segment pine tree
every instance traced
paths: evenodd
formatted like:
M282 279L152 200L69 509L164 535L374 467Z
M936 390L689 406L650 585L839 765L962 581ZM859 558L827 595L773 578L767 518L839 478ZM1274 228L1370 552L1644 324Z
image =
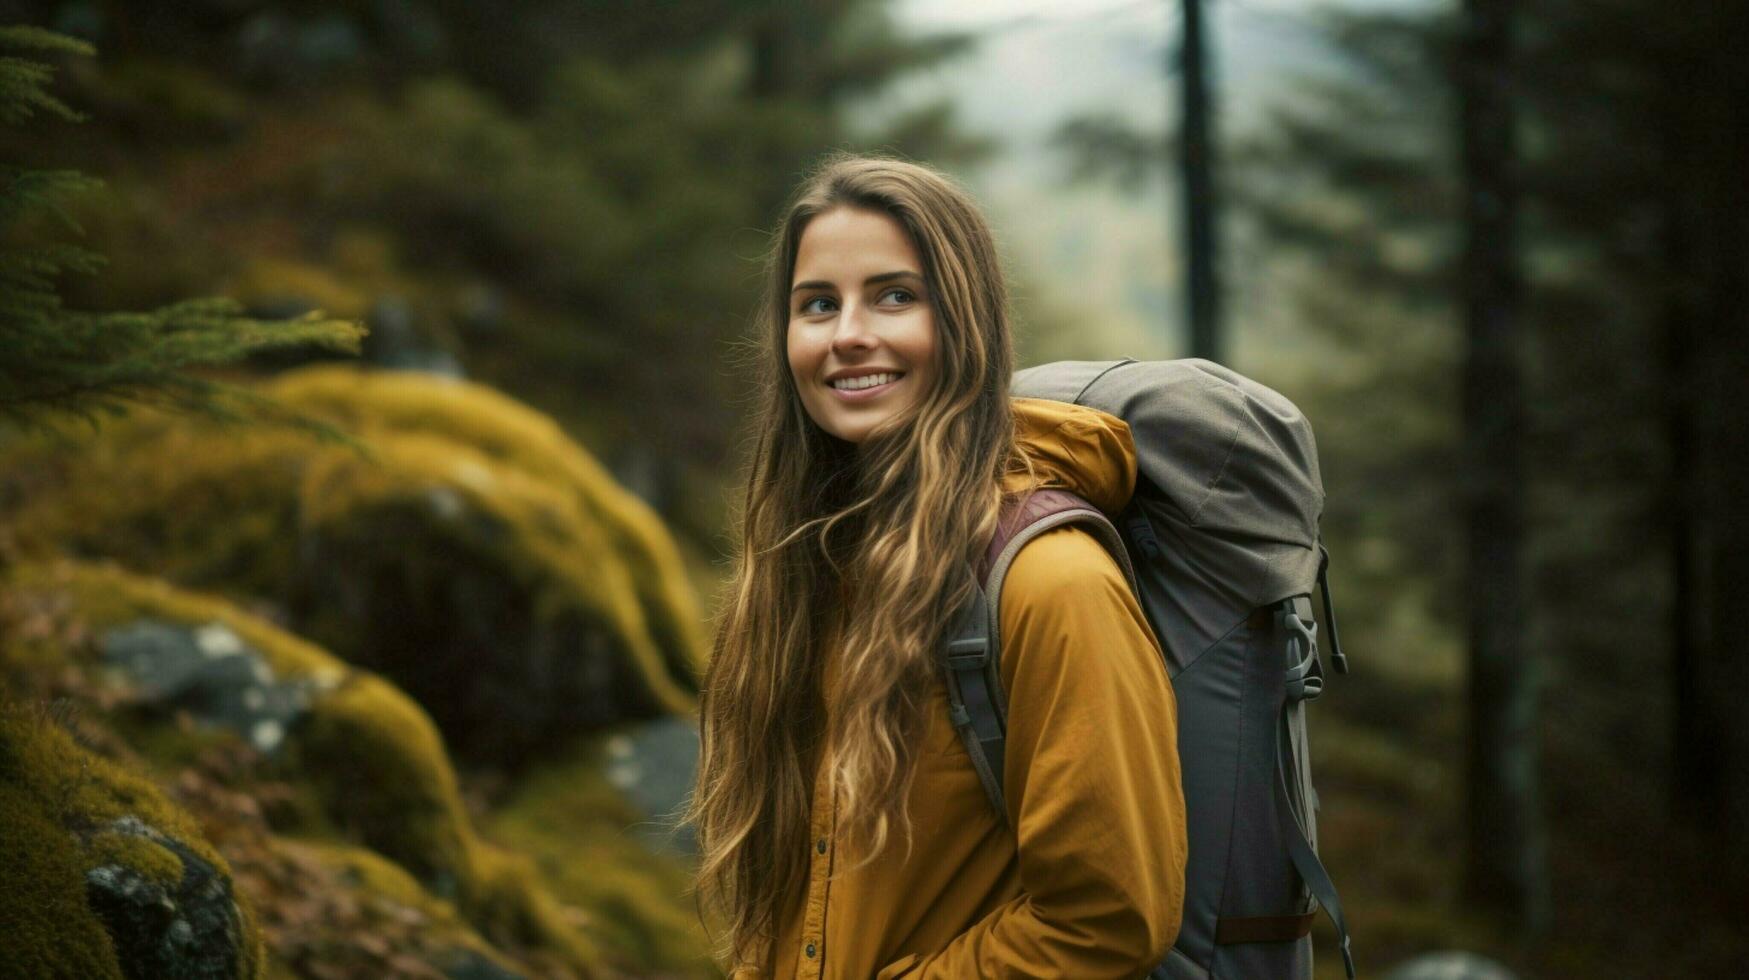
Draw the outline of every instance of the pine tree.
M1586 873L1635 851L1599 845L1680 828L1627 823L1618 809L1621 786L1650 787L1674 775L1672 809L1715 831L1713 846L1737 847L1749 799L1749 725L1735 703L1749 669L1733 623L1741 621L1745 474L1743 282L1749 274L1749 224L1738 202L1749 157L1749 73L1730 40L1749 36L1749 8L1732 0L1703 0L1676 16L1633 0L1540 0L1519 5L1520 226L1519 260L1527 278L1521 309L1526 345L1522 487L1528 649L1549 673L1541 727L1554 841L1588 852ZM1379 411L1397 422L1359 455L1352 436L1320 441L1348 488L1330 486L1331 514L1339 526L1384 527L1421 563L1381 596L1435 584L1434 597L1455 595L1449 516L1455 512L1451 428L1445 391L1456 371L1458 185L1451 96L1457 65L1454 24L1444 15L1374 11L1329 15L1326 35L1342 58L1342 71L1299 86L1293 104L1272 121L1238 187L1246 194L1247 215L1282 245L1322 273L1304 293L1306 320L1353 355L1360 383L1330 409L1349 416ZM1603 755L1619 778L1606 784L1585 768ZM1670 974L1709 975L1713 970L1665 965ZM1401 461L1369 472L1356 459Z
M190 299L145 312L88 312L64 308L56 281L66 273L95 274L104 264L101 255L67 242L33 243L33 219L45 219L77 234L81 229L61 203L66 197L100 187L102 182L75 171L34 169L0 163L0 231L13 246L0 251L0 423L31 424L69 413L92 421L125 413L130 406L157 405L226 421L275 420L338 436L317 422L282 409L247 388L201 375L197 369L234 364L257 352L292 347L311 347L356 352L363 329L357 324L329 319L316 311L286 322L244 318L237 303L223 298ZM56 69L49 63L14 54L0 56L0 123L18 127L43 112L77 123L85 118L47 91ZM29 25L0 28L0 47L9 51L91 56L94 49L83 41Z

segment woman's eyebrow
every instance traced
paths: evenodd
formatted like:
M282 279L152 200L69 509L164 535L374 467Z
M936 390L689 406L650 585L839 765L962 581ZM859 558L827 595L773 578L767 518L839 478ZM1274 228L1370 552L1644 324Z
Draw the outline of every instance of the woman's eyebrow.
M906 278L917 279L920 283L923 277L918 273L907 270L899 270L879 274L871 276L864 280L865 286L897 279ZM805 289L818 288L831 288L834 284L821 280L813 280L797 284L792 289L792 295Z

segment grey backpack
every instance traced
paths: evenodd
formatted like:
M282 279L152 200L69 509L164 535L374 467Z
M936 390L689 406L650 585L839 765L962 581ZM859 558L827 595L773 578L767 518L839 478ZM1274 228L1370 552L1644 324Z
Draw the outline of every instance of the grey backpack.
M1088 502L1063 491L1039 491L1003 516L979 574L981 590L949 629L943 659L952 718L997 812L1007 819L1002 784L1006 706L998 671L997 616L1004 576L1022 546L1046 530L1074 522L1096 535L1122 566L1163 649L1177 702L1179 753L1188 824L1186 891L1181 929L1169 957L1148 975L1155 980L1250 978L1310 980L1311 925L1319 904L1335 924L1348 977L1355 973L1337 894L1316 853L1317 798L1310 780L1305 705L1321 693L1323 679L1310 594L1320 587L1334 668L1346 673L1325 576L1328 558L1318 530L1323 494L1312 433L1302 414L1283 396L1210 361L1189 359L1169 361L1058 362L1020 371L1014 379L1014 395L1086 405L1126 421L1139 455L1135 494L1115 525Z

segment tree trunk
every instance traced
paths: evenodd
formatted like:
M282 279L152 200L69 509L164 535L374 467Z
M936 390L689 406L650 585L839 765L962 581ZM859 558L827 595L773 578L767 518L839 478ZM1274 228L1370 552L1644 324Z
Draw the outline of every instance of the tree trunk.
M1219 362L1223 356L1218 268L1217 202L1213 176L1212 106L1202 0L1183 0L1183 30L1179 64L1182 96L1180 149L1182 174L1184 239L1187 265L1187 305L1191 355Z
M790 24L781 16L769 15L755 21L750 42L752 67L749 83L749 95L756 99L775 99L793 94L796 57L794 32Z
M1681 85L1676 95L1691 122L1680 150L1693 197L1685 213L1696 231L1686 276L1696 297L1688 424L1696 436L1688 457L1673 460L1692 484L1697 530L1689 539L1696 594L1689 603L1695 640L1679 668L1677 717L1679 789L1688 808L1726 836L1731 846L1744 849L1740 831L1749 821L1749 717L1742 704L1749 687L1749 645L1744 631L1749 619L1749 408L1744 401L1749 372L1749 318L1743 300L1749 293L1749 212L1742 203L1745 173L1749 173L1749 75L1731 50L1712 47L1693 69L1694 85ZM1717 18L1705 38L1741 37L1749 27L1749 17L1740 4L1709 4L1704 12Z
M1459 75L1466 242L1462 283L1467 345L1463 382L1466 465L1464 490L1468 543L1469 689L1468 858L1465 887L1471 899L1503 915L1526 936L1542 932L1549 918L1546 845L1540 808L1538 666L1525 645L1521 441L1523 429L1521 293L1516 238L1517 186L1511 76L1511 0L1465 0Z
M1670 467L1664 501L1670 535L1672 602L1670 611L1671 679L1674 705L1670 788L1673 813L1694 823L1705 823L1717 810L1719 783L1715 746L1724 720L1702 682L1702 667L1710 643L1709 532L1704 504L1709 443L1705 436L1704 391L1696 349L1705 332L1694 281L1693 217L1688 190L1677 177L1684 168L1673 164L1663 198L1663 271L1669 285L1662 325L1664 332L1663 398ZM1682 151L1673 131L1666 139L1665 163L1675 164ZM1680 130L1681 108L1675 106L1662 117L1671 129Z
M1749 718L1744 709L1745 692L1749 692L1749 640L1745 640L1745 624L1749 622L1749 408L1743 395L1749 374L1749 316L1745 315L1744 297L1749 296L1749 221L1741 201L1741 175L1749 171L1749 144L1740 118L1737 127L1736 163L1723 186L1715 185L1714 217L1720 224L1716 270L1709 290L1710 338L1702 398L1710 413L1712 441L1703 506L1709 515L1710 627L1697 685L1711 705L1710 715L1721 722L1716 750L1717 820L1739 850L1746 848L1740 832L1749 824Z
M1699 108L1686 91L1669 87L1659 108L1661 170L1662 276L1665 281L1663 398L1670 467L1665 503L1670 531L1672 599L1670 614L1673 711L1671 790L1673 812L1692 823L1707 824L1717 814L1720 800L1719 758L1715 750L1727 719L1717 696L1710 696L1703 679L1711 642L1711 534L1706 503L1711 480L1712 441L1707 431L1708 393L1703 373L1706 360L1697 349L1707 340L1703 262L1696 243L1704 237L1704 217L1696 207L1705 167L1696 165L1694 147L1704 144Z

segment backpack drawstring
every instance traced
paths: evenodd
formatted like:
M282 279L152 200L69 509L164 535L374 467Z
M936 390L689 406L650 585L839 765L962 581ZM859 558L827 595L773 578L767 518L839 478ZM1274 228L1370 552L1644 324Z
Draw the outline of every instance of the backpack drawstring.
M1345 674L1349 672L1348 663L1340 645L1336 619L1327 579L1327 569L1329 562L1329 552L1320 539L1318 545L1320 556L1320 562L1317 573L1317 582L1321 594L1326 628L1329 636L1329 643L1333 664L1338 673Z

